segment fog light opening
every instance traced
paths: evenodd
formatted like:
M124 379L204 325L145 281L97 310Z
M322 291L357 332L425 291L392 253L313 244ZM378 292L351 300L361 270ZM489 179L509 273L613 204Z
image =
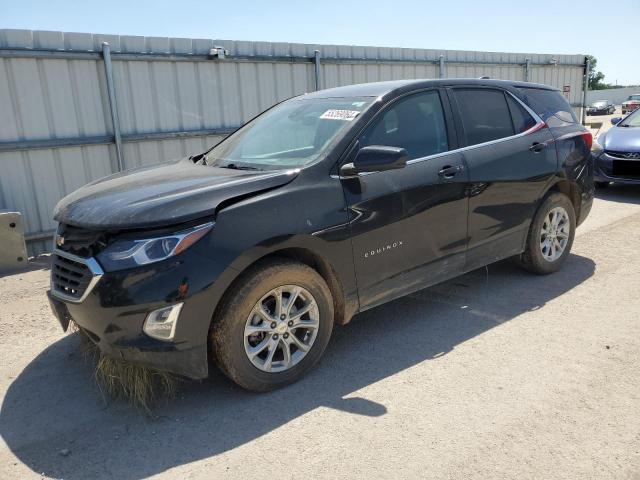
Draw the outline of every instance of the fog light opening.
M164 307L150 312L145 320L143 328L144 333L153 338L165 341L171 341L174 337L178 319L183 303L179 303L168 307Z

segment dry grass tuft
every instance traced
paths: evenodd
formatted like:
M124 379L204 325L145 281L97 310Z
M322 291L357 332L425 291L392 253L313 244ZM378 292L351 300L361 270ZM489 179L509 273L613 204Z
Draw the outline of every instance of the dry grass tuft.
M133 364L102 355L99 349L86 333L72 321L69 330L80 335L81 343L80 349L85 360L95 364L95 378L102 392L107 393L111 398L123 399L148 414L152 414L153 403L161 398L175 398L180 380L176 375L163 371Z
M170 373L133 364L101 355L98 360L95 372L95 377L102 390L107 392L112 398L120 398L128 401L133 405L142 409L147 413L151 415L153 402L162 397L167 398L175 398L178 385L178 377Z

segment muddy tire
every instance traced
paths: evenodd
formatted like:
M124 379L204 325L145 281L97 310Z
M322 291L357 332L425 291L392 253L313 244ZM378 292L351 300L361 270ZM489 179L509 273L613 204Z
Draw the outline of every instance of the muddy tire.
M574 238L576 226L576 217L574 208L568 197L560 193L552 193L545 198L534 217L527 237L525 250L518 259L518 264L530 272L543 275L558 271L563 265L570 253Z
M330 339L334 321L333 300L326 282L316 271L306 265L285 259L265 263L246 272L231 288L225 296L213 322L210 337L213 357L220 369L231 379L245 389L260 392L272 390L296 381L311 369L320 359Z

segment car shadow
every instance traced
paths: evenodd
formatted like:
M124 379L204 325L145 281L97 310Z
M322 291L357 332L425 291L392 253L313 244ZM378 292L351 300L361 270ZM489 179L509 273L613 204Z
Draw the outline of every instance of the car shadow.
M76 335L68 336L52 345L31 362L9 386L0 413L0 433L11 452L35 472L66 479L106 477L140 479L174 467L220 454L257 439L319 407L337 409L353 415L377 416L386 415L388 407L357 395L359 390L422 362L445 355L462 343L526 312L538 309L590 278L596 269L593 260L572 254L561 272L548 276L530 275L506 261L492 265L360 314L349 325L336 328L321 364L296 384L267 394L254 394L241 390L216 371L208 381L185 383L178 398L157 406L155 418L150 418L120 402L107 403L93 381L91 367L81 360ZM258 452L254 462L264 459Z

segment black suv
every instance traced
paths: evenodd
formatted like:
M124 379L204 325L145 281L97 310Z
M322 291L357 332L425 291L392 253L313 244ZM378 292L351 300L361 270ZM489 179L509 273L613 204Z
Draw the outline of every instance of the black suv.
M64 330L73 319L106 355L200 379L207 376L211 358L230 378L246 389L264 391L290 383L310 369L321 358L335 324L346 324L356 313L510 256L531 272L545 274L559 270L569 254L576 229L590 211L594 189L590 150L592 139L559 91L544 85L496 80L449 79L383 82L341 87L299 96L270 108L208 151L177 161L120 173L89 184L61 200L54 213L59 225L52 262L50 300Z

